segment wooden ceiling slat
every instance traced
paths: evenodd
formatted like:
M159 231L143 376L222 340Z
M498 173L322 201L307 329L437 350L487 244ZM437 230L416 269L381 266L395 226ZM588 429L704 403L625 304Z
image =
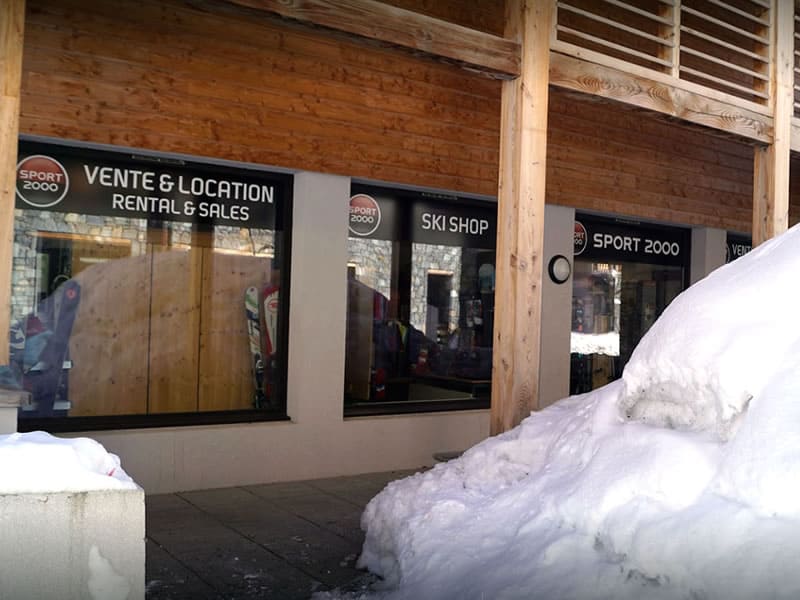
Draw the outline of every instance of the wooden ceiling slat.
M518 42L372 0L227 0L231 4L271 13L306 24L324 27L443 58L500 79L512 79L520 75L520 47Z

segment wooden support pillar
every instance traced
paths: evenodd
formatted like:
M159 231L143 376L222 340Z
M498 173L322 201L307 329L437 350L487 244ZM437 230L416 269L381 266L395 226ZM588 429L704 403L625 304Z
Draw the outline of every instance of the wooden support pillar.
M20 98L25 0L1 0L0 5L0 365L8 365L9 355L8 335L10 324L11 269L13 254L13 227Z
M773 143L766 147L755 147L754 154L753 222L752 241L755 246L787 230L788 226L791 136L791 124L793 112L794 56L794 3L790 0L775 0L772 7L773 53L771 80L771 99L773 114Z
M492 435L511 429L538 407L538 392L541 316L541 288L543 273L543 242L550 41L556 12L555 0L508 0L506 4L506 38L520 42L522 50L521 75L517 80L503 82L502 94L496 287L491 418Z

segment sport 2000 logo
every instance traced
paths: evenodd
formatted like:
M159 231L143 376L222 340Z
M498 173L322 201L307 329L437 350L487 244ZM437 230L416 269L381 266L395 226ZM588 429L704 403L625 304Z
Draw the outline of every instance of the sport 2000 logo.
M576 256L580 255L586 248L588 244L588 233L586 228L580 221L574 221L574 233L573 244L574 242L573 254Z
M16 194L26 203L37 208L48 208L60 203L67 193L69 188L69 177L66 170L61 163L51 157L43 155L32 155L21 160L17 166Z
M374 233L378 229L381 219L381 213L380 208L375 199L366 194L356 194L350 198L349 219L349 230L354 234L360 236L368 236Z

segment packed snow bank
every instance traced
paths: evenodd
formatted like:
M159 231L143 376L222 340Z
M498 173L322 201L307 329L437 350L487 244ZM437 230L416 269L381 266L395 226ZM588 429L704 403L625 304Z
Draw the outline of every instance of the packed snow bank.
M796 228L713 274L675 300L637 348L622 380L590 393L569 398L532 415L514 430L479 443L460 458L390 485L369 503L361 521L367 535L359 565L383 577L383 588L362 596L389 599L676 599L800 598L800 395L800 329L790 321L791 306L800 291L800 231Z
M637 346L623 374L625 386L620 403L630 416L657 424L713 431L723 440L728 437L751 399L757 397L782 367L787 354L800 338L800 328L794 325L800 291L800 229L795 227L788 232L712 273L676 298Z
M139 489L134 481L124 472L116 455L108 453L102 445L89 438L66 439L58 438L44 432L33 432L0 435L0 494L42 493L123 489Z
M619 332L612 332L601 334L592 334L575 332L571 332L570 341L570 352L582 354L602 354L610 356L619 356Z

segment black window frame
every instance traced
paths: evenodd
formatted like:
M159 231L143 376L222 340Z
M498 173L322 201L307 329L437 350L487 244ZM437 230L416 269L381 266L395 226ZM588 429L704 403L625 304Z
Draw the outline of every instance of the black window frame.
M672 223L660 223L640 220L634 217L624 217L590 212L576 211L574 218L574 230L573 277L571 293L574 301L576 262L597 263L634 263L654 266L678 267L682 270L680 280L683 292L691 285L691 261L692 251L691 228L684 225ZM570 394L584 393L588 390L573 391L577 363L576 357L589 356L570 351ZM596 249L591 238L593 233L601 233L612 237L604 239L605 248ZM678 245L680 249L678 254L665 253L659 254L655 251L666 246L665 242ZM575 309L573 305L570 331L574 331L575 323ZM621 377L625 362L615 368L619 373L615 379ZM632 240L626 246L625 242L626 237ZM623 243L619 245L620 237Z
M85 143L80 141L40 136L20 135L19 142L21 147L46 149L51 148L54 153L61 152L73 153L80 157L100 159L111 156L117 160L138 161L132 164L173 165L188 166L202 172L205 167L217 173L244 174L257 178L265 176L283 186L283 197L275 201L275 255L281 252L280 269L281 273L277 330L278 341L276 354L278 363L275 406L242 410L204 411L145 414L81 416L18 417L18 431L27 432L41 430L53 433L137 429L280 421L290 421L287 409L288 342L291 281L292 216L294 197L294 170L268 167L261 165L208 157L102 144ZM213 227L213 222L196 223L198 229ZM148 219L148 225L160 223L157 219Z
M488 208L494 212L491 234L494 238L493 246L484 250L494 252L496 265L497 203L495 198L461 195L439 191L426 190L353 179L351 183L351 198L358 194L389 196L394 200L397 213L389 234L381 225L382 234L379 239L390 239L393 245L400 244L400 253L408 253L406 257L398 257L397 260L410 262L414 243L433 243L414 239L412 216L415 204L466 208L475 207L484 210ZM484 410L491 407L491 383L485 394L474 398L384 401L373 401L348 405L343 392L343 417L349 418L475 410ZM410 304L412 282L409 267L407 276L408 286L399 286L400 304ZM360 237L348 232L348 239ZM464 248L464 245L441 244Z

